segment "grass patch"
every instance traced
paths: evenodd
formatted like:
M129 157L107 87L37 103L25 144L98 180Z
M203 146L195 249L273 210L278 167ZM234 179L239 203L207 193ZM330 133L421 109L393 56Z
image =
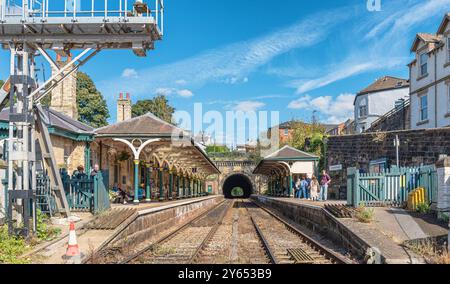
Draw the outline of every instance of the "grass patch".
M361 205L357 210L356 216L355 216L359 222L364 223L370 223L374 220L375 214L375 212L373 208L368 208L363 205Z
M9 236L7 224L0 227L0 263L5 264L25 264L30 263L30 260L23 259L18 258L24 253L32 247L22 238L14 236Z
M426 214L430 213L430 211L431 209L429 204L427 203L421 203L417 205L417 212L421 214Z
M59 228L50 228L48 224L49 224L49 218L44 214L38 210L37 215L37 220L36 235L27 241L21 236L10 236L8 233L8 226L4 225L0 227L0 264L27 264L32 262L29 258L25 259L20 257L22 255L33 248L37 244L54 239L60 235L61 231Z
M410 243L406 245L409 248L414 252L420 255L425 259L427 263L434 264L450 264L450 255L447 249L446 243L445 239L425 239L427 240L422 240L415 243Z

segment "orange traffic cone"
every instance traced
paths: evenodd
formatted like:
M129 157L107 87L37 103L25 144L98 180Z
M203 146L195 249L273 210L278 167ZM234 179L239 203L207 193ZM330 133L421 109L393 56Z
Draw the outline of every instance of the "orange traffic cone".
M67 257L75 257L80 256L79 246L78 246L76 234L75 230L75 226L74 222L71 222L70 225L69 237L68 248L66 254Z

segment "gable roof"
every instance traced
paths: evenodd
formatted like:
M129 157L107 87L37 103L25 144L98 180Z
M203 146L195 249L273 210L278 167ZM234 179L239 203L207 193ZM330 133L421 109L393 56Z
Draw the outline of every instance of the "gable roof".
M147 113L147 114L118 123L97 129L95 131L96 134L101 137L110 136L143 136L147 137L164 136L170 137L174 133L185 133L187 132L157 117L151 113Z
M405 88L409 87L409 80L395 77L391 76L385 76L381 78L376 80L375 82L359 92L356 96L355 98L354 105L356 102L356 98L362 95L373 93L390 90L397 89Z
M419 44L422 41L426 43L438 43L441 41L441 37L439 35L426 33L418 33L416 36L416 37L411 48L411 52L416 52Z
M439 35L443 34L445 32L445 28L449 22L450 20L450 13L447 13L444 17L443 21L441 23L441 25L440 25L438 30L437 33Z
M84 134L93 135L95 129L85 124L73 119L70 117L51 108L43 107L45 113L48 117L50 123L49 127L53 127L75 134ZM10 109L5 107L0 113L0 121L8 122L9 120Z
M281 160L285 159L290 160L300 159L304 160L306 159L315 160L319 159L319 157L315 155L296 149L288 145L286 145L286 146L266 157L264 160Z

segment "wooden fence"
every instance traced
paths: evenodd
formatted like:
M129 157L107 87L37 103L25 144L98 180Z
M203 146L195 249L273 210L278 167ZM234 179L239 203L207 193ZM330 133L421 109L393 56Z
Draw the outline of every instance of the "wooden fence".
M348 205L356 207L361 205L370 206L404 206L407 202L409 193L420 187L425 188L427 200L430 204L437 203L437 172L435 166L424 166L422 167L399 168L395 167L380 173L361 173L357 168L349 168L347 171L347 201Z

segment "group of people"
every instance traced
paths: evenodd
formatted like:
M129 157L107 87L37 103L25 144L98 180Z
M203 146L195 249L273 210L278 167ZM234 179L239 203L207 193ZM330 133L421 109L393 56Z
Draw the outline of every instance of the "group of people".
M327 201L328 195L328 187L331 182L331 178L325 170L324 170L321 175L319 179L314 175L310 178L306 175L299 178L295 181L293 181L294 194L295 198L302 199L317 201Z
M73 173L73 177L78 178L76 179L80 179L83 177L87 176L84 166L81 165L77 167L77 168ZM91 177L97 175L99 172L99 166L97 163L91 171L90 174Z

